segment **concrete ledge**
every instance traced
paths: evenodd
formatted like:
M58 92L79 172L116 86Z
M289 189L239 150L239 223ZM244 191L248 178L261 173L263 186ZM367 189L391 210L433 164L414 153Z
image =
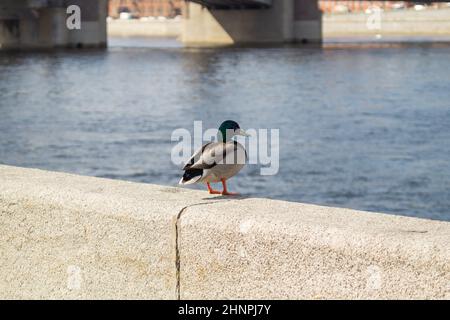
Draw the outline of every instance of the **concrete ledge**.
M0 166L0 257L0 299L33 298L127 298L174 299L176 295L176 284L174 218L184 206L195 203L201 194L185 190L65 174L4 166Z
M149 299L276 298L450 298L450 223L263 199L234 199L208 197L205 192L72 175L6 166L0 166L0 256L0 298L145 298Z
M335 14L331 14L323 15L323 33L324 37L344 36L372 36L378 34L389 36L446 36L450 35L450 9L446 9L432 10L430 9L422 11L406 10L382 12L380 16L380 29L368 28L367 22L370 15L363 13Z
M108 31L108 36L121 37L173 37L175 38L181 36L181 20L168 19L163 21L157 20L148 21L132 20L114 20L108 21L107 25Z
M183 214L181 220L180 251L181 269L181 298L188 299L232 298L241 299L349 299L450 298L450 223L319 206L258 199L248 199L233 203L224 203L188 208Z

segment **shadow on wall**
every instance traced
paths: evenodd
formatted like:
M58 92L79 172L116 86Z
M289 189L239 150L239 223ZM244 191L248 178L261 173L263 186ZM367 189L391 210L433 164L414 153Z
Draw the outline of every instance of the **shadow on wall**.
M283 14L282 11L284 4L278 1L278 5L268 9L264 8L258 9L236 10L210 10L212 16L223 29L227 33L234 43L270 42L277 42L284 41L285 37L283 25L283 18L278 16Z

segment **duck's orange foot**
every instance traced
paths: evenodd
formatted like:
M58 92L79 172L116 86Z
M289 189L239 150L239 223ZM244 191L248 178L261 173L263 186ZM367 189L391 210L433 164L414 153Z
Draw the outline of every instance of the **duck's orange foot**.
M224 196L238 196L241 194L237 193L231 192L226 191L225 193L225 191L220 193Z
M207 186L209 194L222 194L222 192L212 189L211 185L209 184L211 183L207 183Z

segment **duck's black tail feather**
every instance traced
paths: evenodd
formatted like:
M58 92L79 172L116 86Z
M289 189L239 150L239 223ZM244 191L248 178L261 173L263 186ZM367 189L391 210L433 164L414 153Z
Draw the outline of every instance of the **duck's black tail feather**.
M203 169L187 169L179 182L179 184L183 185L196 183L196 182L202 178L203 173Z

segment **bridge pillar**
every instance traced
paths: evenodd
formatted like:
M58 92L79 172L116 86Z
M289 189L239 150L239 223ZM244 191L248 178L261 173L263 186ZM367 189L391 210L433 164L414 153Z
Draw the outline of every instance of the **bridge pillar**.
M209 9L197 3L187 2L185 6L181 41L187 45L216 45L272 43L321 42L321 14L316 0L273 0L272 6L268 8L252 9Z
M106 30L106 21L108 0L0 0L0 49L31 49L71 47L105 47L107 39ZM69 30L66 24L69 15L66 11L69 5L78 5L81 10L81 30Z

